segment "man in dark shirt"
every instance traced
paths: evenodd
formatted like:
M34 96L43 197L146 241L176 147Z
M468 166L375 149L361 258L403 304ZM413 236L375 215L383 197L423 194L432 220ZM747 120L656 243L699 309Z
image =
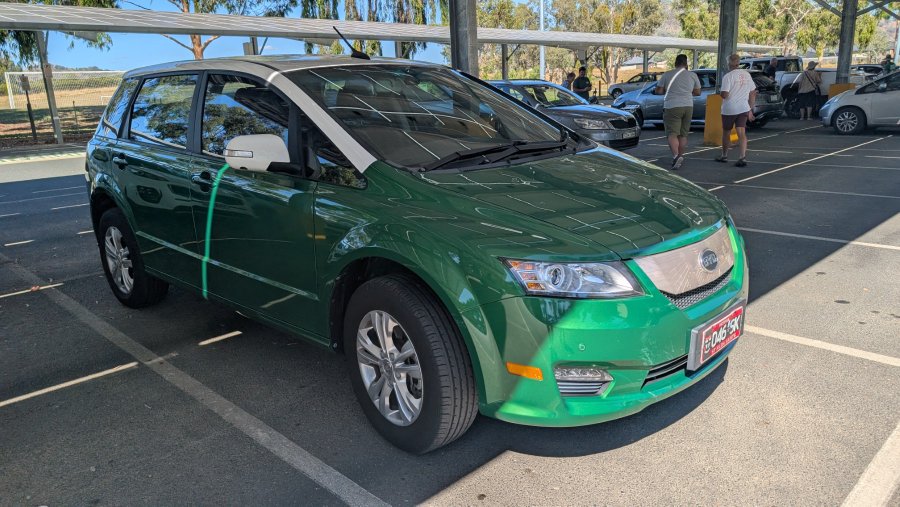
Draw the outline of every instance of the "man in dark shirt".
M777 58L772 58L769 63L769 64L765 69L764 73L769 77L774 80L776 79L777 67L778 62Z
M591 82L586 76L586 67L580 67L578 76L572 84L572 91L586 100L590 100Z

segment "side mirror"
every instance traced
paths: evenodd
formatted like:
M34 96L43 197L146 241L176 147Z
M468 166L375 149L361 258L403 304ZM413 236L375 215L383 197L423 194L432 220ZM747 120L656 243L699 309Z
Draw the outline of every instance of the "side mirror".
M272 163L290 163L290 157L285 143L281 137L271 134L240 135L228 142L224 151L225 159L229 166L240 169L265 172Z
M878 91L881 92L885 92L887 89L887 83L883 81L879 83L878 87Z

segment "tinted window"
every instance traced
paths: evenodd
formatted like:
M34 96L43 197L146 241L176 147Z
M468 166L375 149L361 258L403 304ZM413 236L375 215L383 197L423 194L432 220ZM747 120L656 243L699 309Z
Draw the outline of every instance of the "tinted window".
M111 100L98 127L97 135L112 137L117 137L121 124L122 120L125 115L129 103L137 87L138 83L138 79L129 79L124 81L116 91Z
M509 94L518 100L525 102L527 102L523 94L514 88L508 88L510 89L506 90Z
M900 90L900 72L896 72L883 80L886 82L886 91L893 91Z
M785 60L783 66L781 62L777 65L778 70L783 70L789 72L800 72L799 64L797 60Z
M533 97L537 103L547 107L578 105L584 104L587 102L570 92L552 86L540 85L529 85L523 87L527 93Z
M637 75L626 81L629 83L637 83L641 82L645 80L643 75Z
M339 66L295 71L286 74L339 120L345 128L381 159L399 166L421 167L462 150L496 147L518 141L530 142L559 141L561 137L559 130L519 104L492 90L443 67L408 65L355 65L346 67Z
M716 75L713 73L706 72L702 73L696 73L700 81L702 88L712 88L716 86Z
M362 176L331 140L307 119L304 123L304 144L308 147L306 159L309 173L317 175L318 180L327 183L358 188L362 188L366 185Z
M244 77L229 75L210 75L207 82L202 123L202 150L209 154L222 155L228 142L236 136L259 134L273 134L288 142L289 104L272 90L258 82Z
M149 79L145 80L136 98L132 111L130 126L130 138L136 140L183 149L187 144L191 103L197 79L197 75L176 75Z

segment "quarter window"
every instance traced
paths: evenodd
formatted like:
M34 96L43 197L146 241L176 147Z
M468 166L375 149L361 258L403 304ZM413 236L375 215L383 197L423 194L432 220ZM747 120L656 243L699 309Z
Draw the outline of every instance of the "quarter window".
M305 136L305 141L308 147L307 164L310 174L314 174L319 181L332 184L357 188L365 188L365 181L361 175L333 142L320 130L311 124L310 120L305 119L305 124L309 126Z
M219 75L213 74L208 77L205 94L202 127L202 149L204 153L221 156L228 142L235 137L242 135L273 134L282 138L287 145L289 126L289 104L271 89L251 79L233 75Z
M97 134L102 136L113 137L117 137L122 120L125 115L129 103L134 94L138 84L138 79L127 79L122 83L113 96L98 127Z
M191 104L197 79L197 75L173 75L146 79L136 98L132 111L129 133L131 139L177 148L185 148L187 144Z

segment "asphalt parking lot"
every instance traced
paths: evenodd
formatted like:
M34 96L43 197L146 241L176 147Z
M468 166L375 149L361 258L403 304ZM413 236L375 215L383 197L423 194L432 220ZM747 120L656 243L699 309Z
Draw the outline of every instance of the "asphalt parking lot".
M568 430L524 427L480 417L462 440L417 458L389 446L367 423L352 394L342 356L292 338L174 287L161 305L137 312L118 304L103 278L84 189L83 158L71 150L0 158L0 505L106 504L388 504L833 505L900 505L900 194L900 129L840 137L814 123L790 120L752 132L747 168L713 162L717 148L702 147L702 131L692 132L690 154L679 174L714 192L728 204L749 248L751 283L746 333L725 364L694 387L626 419ZM630 155L667 165L669 157L663 132L650 129Z

